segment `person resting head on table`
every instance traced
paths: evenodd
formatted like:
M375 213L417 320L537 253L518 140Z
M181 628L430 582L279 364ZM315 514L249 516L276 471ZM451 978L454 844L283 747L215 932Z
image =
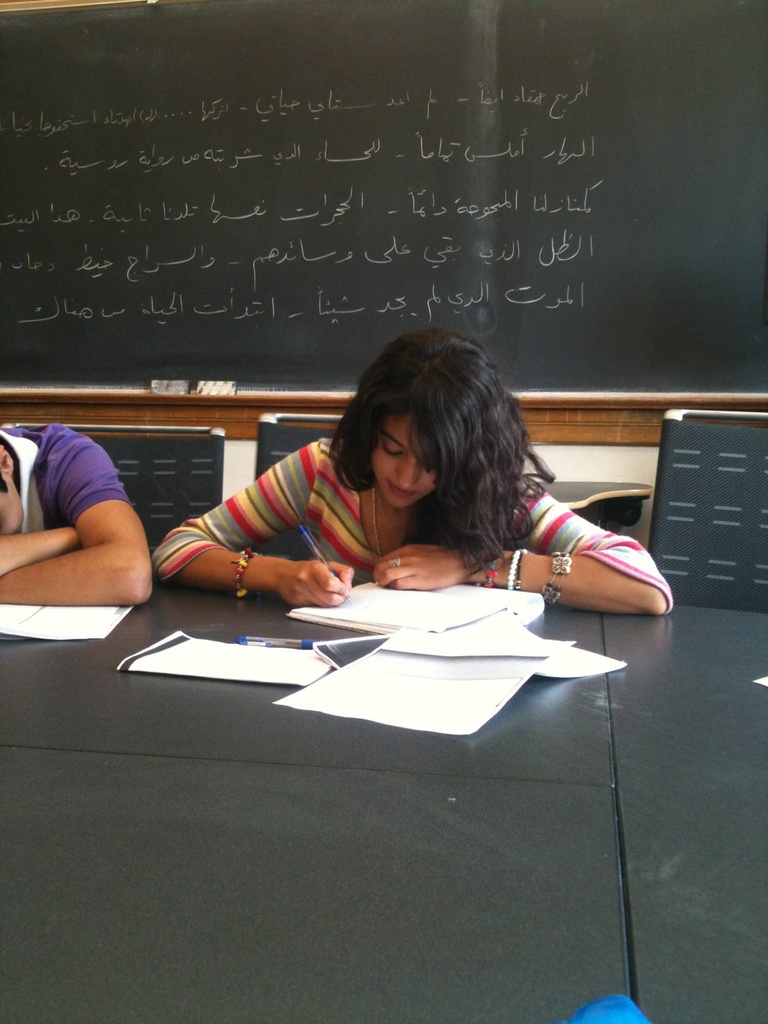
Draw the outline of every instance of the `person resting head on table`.
M534 452L516 398L506 389L490 356L476 341L447 330L427 329L404 334L389 344L365 372L332 440L317 441L288 456L239 493L198 519L191 519L169 533L152 556L159 580L238 593L275 591L290 605L341 605L352 584L371 581L395 589L429 590L463 583L542 592L547 602L600 611L661 614L672 608L672 593L646 550L634 539L603 531L554 500L544 488L554 478ZM303 523L312 533L334 574L320 561L291 561L258 555L258 545Z
M134 605L148 600L152 586L151 561L144 528L126 495L116 469L105 451L89 438L57 423L29 429L7 427L0 430L0 603L42 605Z

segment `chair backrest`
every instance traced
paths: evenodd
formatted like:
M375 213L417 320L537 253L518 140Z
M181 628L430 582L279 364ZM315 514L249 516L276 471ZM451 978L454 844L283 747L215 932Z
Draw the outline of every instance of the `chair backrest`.
M116 467L128 497L144 525L150 550L154 551L169 530L188 518L200 515L222 502L225 432L224 428L75 424L66 424L70 428L93 438L109 455ZM27 427L39 424L12 424Z
M256 478L260 476L273 465L291 453L316 440L326 437L332 437L341 416L332 414L268 413L259 415L256 466Z
M136 428L124 433L110 431L103 433L97 428L82 428L81 432L88 433L106 450L115 464L127 494L145 528L150 550L154 550L170 530L188 518L201 515L222 502L225 433L224 428Z
M669 409L663 420L648 549L671 587L677 604L761 611L768 611L768 414Z
M258 432L256 466L257 478L287 455L316 440L332 436L341 416L332 414L270 413L263 413L258 419ZM306 547L297 531L290 531L259 547L260 553L268 555L302 560L309 557Z

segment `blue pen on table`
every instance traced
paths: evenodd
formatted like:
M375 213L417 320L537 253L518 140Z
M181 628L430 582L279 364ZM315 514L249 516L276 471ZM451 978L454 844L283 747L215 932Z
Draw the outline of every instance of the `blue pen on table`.
M301 649L303 650L312 649L315 641L307 639L274 638L264 637L239 636L235 639L238 644L250 646Z
M335 578L339 578L338 573L331 568L326 558L308 529L303 525L298 525L297 530L315 559L321 562ZM345 602L348 601L348 597L344 597Z

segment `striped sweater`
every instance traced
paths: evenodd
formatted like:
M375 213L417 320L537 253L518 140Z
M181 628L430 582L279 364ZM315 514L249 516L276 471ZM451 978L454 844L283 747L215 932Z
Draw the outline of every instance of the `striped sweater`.
M253 483L200 518L188 520L170 532L156 550L153 559L159 580L168 579L203 551L218 547L231 551L253 548L301 524L308 526L328 560L340 561L355 568L355 584L369 582L376 557L368 545L362 528L360 495L341 484L329 455L329 441L317 441L284 458ZM666 597L668 609L672 606L672 593L646 550L634 539L601 530L546 493L530 501L528 506L533 526L524 544L530 552L548 555L558 550L592 557L624 573L658 587Z

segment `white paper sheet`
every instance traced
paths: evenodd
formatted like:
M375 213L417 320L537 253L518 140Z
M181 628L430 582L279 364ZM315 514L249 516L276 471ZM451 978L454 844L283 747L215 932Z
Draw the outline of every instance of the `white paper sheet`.
M86 639L104 639L130 610L132 606L51 606L0 604L0 639L24 638L69 640Z
M473 734L500 710L525 682L526 674L509 674L504 670L515 663L532 672L541 661L537 659L455 659L388 654L382 651L355 665L331 673L313 685L279 700L277 704L305 710L313 710L344 717L359 718L403 728L457 735ZM467 661L477 661L490 673L489 664L495 661L506 664L497 668L501 674L487 678L463 678L457 671L459 663L465 665ZM454 674L454 678L445 678L450 666Z
M626 662L614 659L572 646L565 646L559 651L550 656L536 674L551 678L569 678L582 677L607 673L626 667Z
M436 655L442 657L483 656L547 657L559 653L562 648L571 646L571 642L555 641L542 639L529 631L518 616L505 609L472 623L436 633L415 629L402 629L386 640L385 649L405 652Z
M438 634L418 630L402 629L385 641L384 650L415 654L427 654L444 658L491 657L527 657L545 659L537 669L535 674L555 678L572 678L611 672L626 667L626 662L614 659L575 647L574 641L559 641L542 639L529 631L516 617L503 611L477 622Z
M329 671L329 667L314 651L271 647L244 646L239 644L192 638L178 630L152 646L124 659L117 667L119 671L145 672L243 682L254 682L303 687L315 681Z

